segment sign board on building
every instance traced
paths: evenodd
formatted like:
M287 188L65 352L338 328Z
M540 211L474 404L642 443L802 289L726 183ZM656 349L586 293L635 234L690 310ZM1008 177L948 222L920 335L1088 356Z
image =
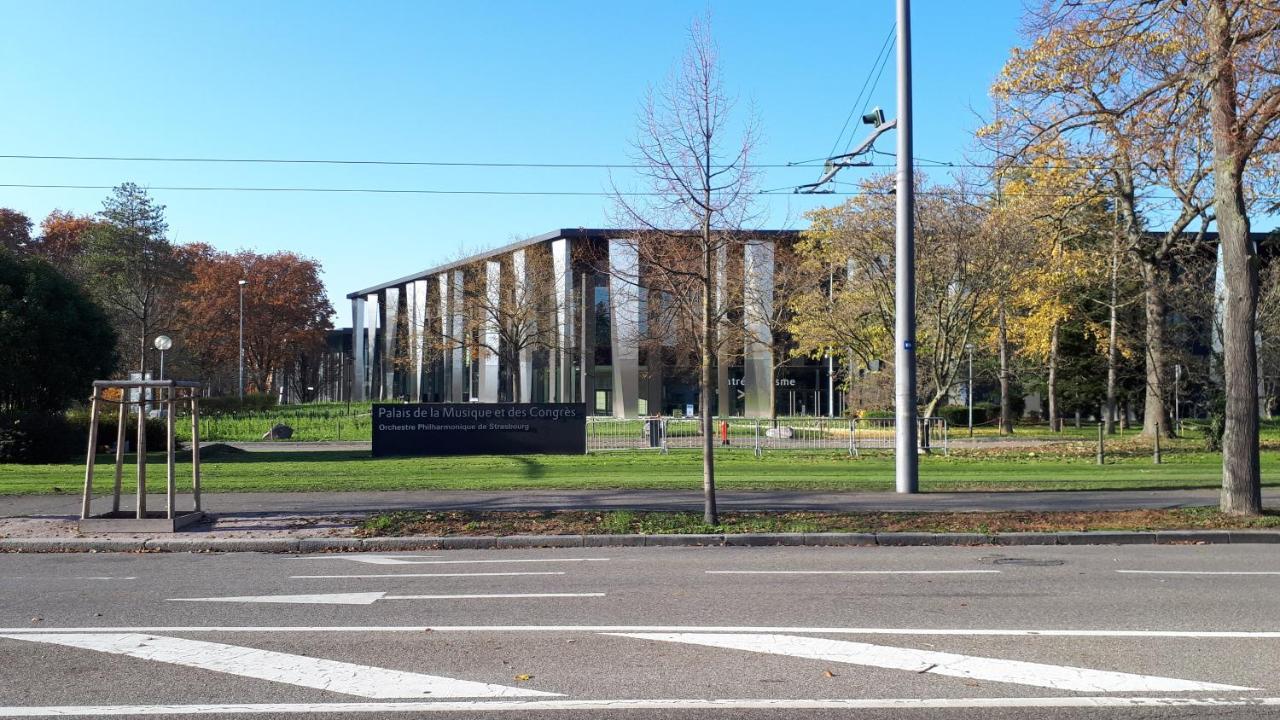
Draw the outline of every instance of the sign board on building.
M579 403L418 403L414 404L374 404L372 411L372 451L374 456L504 455L509 454L584 454L586 450L586 405Z

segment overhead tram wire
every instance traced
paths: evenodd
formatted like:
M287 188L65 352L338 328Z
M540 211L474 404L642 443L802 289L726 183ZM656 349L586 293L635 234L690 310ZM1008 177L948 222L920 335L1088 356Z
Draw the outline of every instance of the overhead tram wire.
M319 165L440 167L483 168L590 169L638 169L650 166L636 163L550 163L528 162L440 161L345 159L216 157L144 156L78 155L0 154L0 159L19 160L94 162L140 162L173 163ZM757 168L783 169L804 166L800 164L784 163L763 163L751 165Z
M515 190L453 190L408 188L268 187L236 186L172 186L142 185L150 191L206 192L322 193L335 194L442 195L612 197L619 195L633 197L664 196L664 193L650 192L559 191ZM113 185L0 183L0 188L31 189L114 190ZM848 196L893 196L891 191L834 191L823 195ZM754 195L782 195L795 197L790 191L801 185L758 191ZM1018 193L1027 197L1079 197L1072 193ZM929 190L916 193L920 195L955 195L958 191ZM1148 195L1145 200L1178 200L1176 196ZM1255 196L1261 200L1280 200L1280 195ZM975 196L994 196L989 192L968 193ZM857 185L838 181L841 184Z
M871 101L875 91L882 76L888 60L896 44L896 39L894 31L897 27L895 22L890 31L888 38L887 50L879 60L879 67L875 74L875 78L871 85L870 89L867 93L861 110L859 114L864 116L871 105ZM853 146L854 136L852 132L844 148L843 153L847 154Z
M291 158L176 157L156 156L125 156L0 154L0 160L70 161L83 162L128 162L237 164L275 164L397 166L480 168L589 169L616 169L643 168L649 166L632 163L556 163L522 162L445 161L362 160ZM1007 167L989 163L975 163L933 160L916 158L931 167L946 167L988 169ZM813 163L825 162L827 157L793 162L752 164L753 168L780 169L815 167ZM1109 170L1106 166L1073 165L1041 165L1033 168L1037 170ZM894 158L894 152L873 149L874 154ZM894 163L870 163L866 167L894 167Z
M873 75L876 71L877 64L883 65L882 57L888 57L886 52L894 38L896 26L896 21L891 26L880 49L868 70L867 75L853 103L841 129L830 151L826 157L817 159L817 161L824 161L833 156L845 134L853 117L858 113L859 104L862 100ZM798 166L815 160L799 162L794 164ZM850 132L849 145L853 141L854 134ZM848 143L845 148L847 153ZM865 112L865 104L862 112Z

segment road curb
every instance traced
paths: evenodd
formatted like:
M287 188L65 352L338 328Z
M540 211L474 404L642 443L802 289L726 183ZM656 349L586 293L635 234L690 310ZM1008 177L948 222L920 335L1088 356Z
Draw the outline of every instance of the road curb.
M207 538L178 536L153 538L0 538L0 553L150 552L250 552L297 553L420 550L613 547L812 546L840 547L1093 545L1258 544L1280 544L1280 530L1171 530L1144 532L1099 531L1095 532L931 533L910 532L888 533L775 533L627 535L422 536L362 538L303 537L297 538Z

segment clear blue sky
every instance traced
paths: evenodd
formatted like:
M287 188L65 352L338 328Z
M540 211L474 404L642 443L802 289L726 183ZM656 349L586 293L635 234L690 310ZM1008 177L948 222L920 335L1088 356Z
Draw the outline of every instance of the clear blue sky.
M625 162L645 87L662 80L682 51L691 19L710 7L728 89L757 110L764 135L757 159L772 164L821 157L829 152L893 20L893 0L786 3L740 0L712 2L244 2L76 2L0 0L5 39L0 45L0 154L170 156L607 163ZM609 200L602 197L450 196L156 191L177 242L205 242L223 249L292 250L321 260L340 326L350 323L345 293L433 265L460 253L559 228L607 225ZM130 180L146 186L293 186L503 190L607 190L610 178L605 170L235 165L0 160L0 183L108 185ZM962 160L992 80L1017 37L1020 0L914 1L916 152L922 158ZM52 208L95 213L106 190L0 188L0 206L22 210L38 223ZM804 211L838 197L781 195L765 198L771 226L802 224ZM813 180L814 169L773 169L760 182L765 189ZM892 59L871 100L893 115L895 78Z

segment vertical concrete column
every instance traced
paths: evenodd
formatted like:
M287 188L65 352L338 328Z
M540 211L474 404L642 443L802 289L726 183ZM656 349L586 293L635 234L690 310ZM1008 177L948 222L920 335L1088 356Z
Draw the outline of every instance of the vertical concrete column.
M496 403L499 395L500 359L498 351L500 341L501 275L501 263L497 261L486 261L485 289L486 309L482 331L483 337L478 393L481 402Z
M716 343L717 401L714 405L717 416L726 417L732 415L733 395L729 385L729 349L721 336L726 328L723 322L729 299L727 278L728 252L727 244L722 243L716 253L715 266L715 307L719 325L715 329Z
M449 306L449 277L446 272L435 276L438 323L437 329L438 335L437 349L438 367L435 384L436 391L440 400L449 402L453 399L450 395L451 339L451 334Z
M639 294L639 258L635 240L612 239L608 241L611 326L612 372L613 385L612 396L613 414L617 417L636 417L638 413L639 371L639 341L641 324Z
M745 414L749 417L768 417L770 408L770 398L775 389L772 377L773 361L773 340L769 321L772 316L774 296L775 248L772 239L752 239L744 249L744 368Z
M379 298L378 293L371 293L366 296L364 305L365 309L364 329L365 329L364 357L365 369L364 382L366 390L366 399L370 400L377 399L379 395L377 385L378 374L377 370L378 354Z
M416 330L416 288L413 282L407 282L403 289L405 327L400 339L403 349L405 364L401 369L403 379L402 386L405 397L412 402L416 401L417 393L417 382L414 375L414 371L416 367L416 338L418 334Z
M384 290L382 347L383 359L382 363L383 377L381 392L382 400L394 400L397 394L396 371L396 361L399 355L397 334L398 330L400 287L391 287Z
M581 326L579 330L582 346L580 354L582 396L581 401L586 403L588 414L595 411L595 380L594 376L595 360L595 350L597 342L596 332L597 328L595 301L596 277L594 273L582 274L581 285L582 305L580 313Z
M426 361L425 354L427 312L429 287L427 280L415 280L410 285L410 332L412 363L409 391L411 400L421 403L423 392L423 381Z
M365 344L364 326L365 322L365 299L361 297L352 298L352 350L353 370L351 378L350 398L356 402L364 402L367 398Z
M527 303L531 300L527 267L527 250L521 249L513 252L512 261L514 283L514 305L519 308L525 308ZM530 402L532 397L533 357L533 348L526 342L519 352L518 365L518 381L516 402ZM527 337L533 335L537 330L533 327L525 327L521 334ZM539 322L536 317L524 320L527 324Z
M450 401L455 402L462 402L466 383L466 373L470 371L465 361L464 333L466 329L464 310L465 273L461 270L452 271L449 292L449 314L451 345L451 370L449 375Z
M575 394L575 379L573 375L573 351L575 344L575 314L572 301L573 279L572 275L571 244L569 240L562 238L551 242L554 279L554 291L556 295L556 333L558 349L556 363L556 370L552 372L553 400L560 402L571 402Z

